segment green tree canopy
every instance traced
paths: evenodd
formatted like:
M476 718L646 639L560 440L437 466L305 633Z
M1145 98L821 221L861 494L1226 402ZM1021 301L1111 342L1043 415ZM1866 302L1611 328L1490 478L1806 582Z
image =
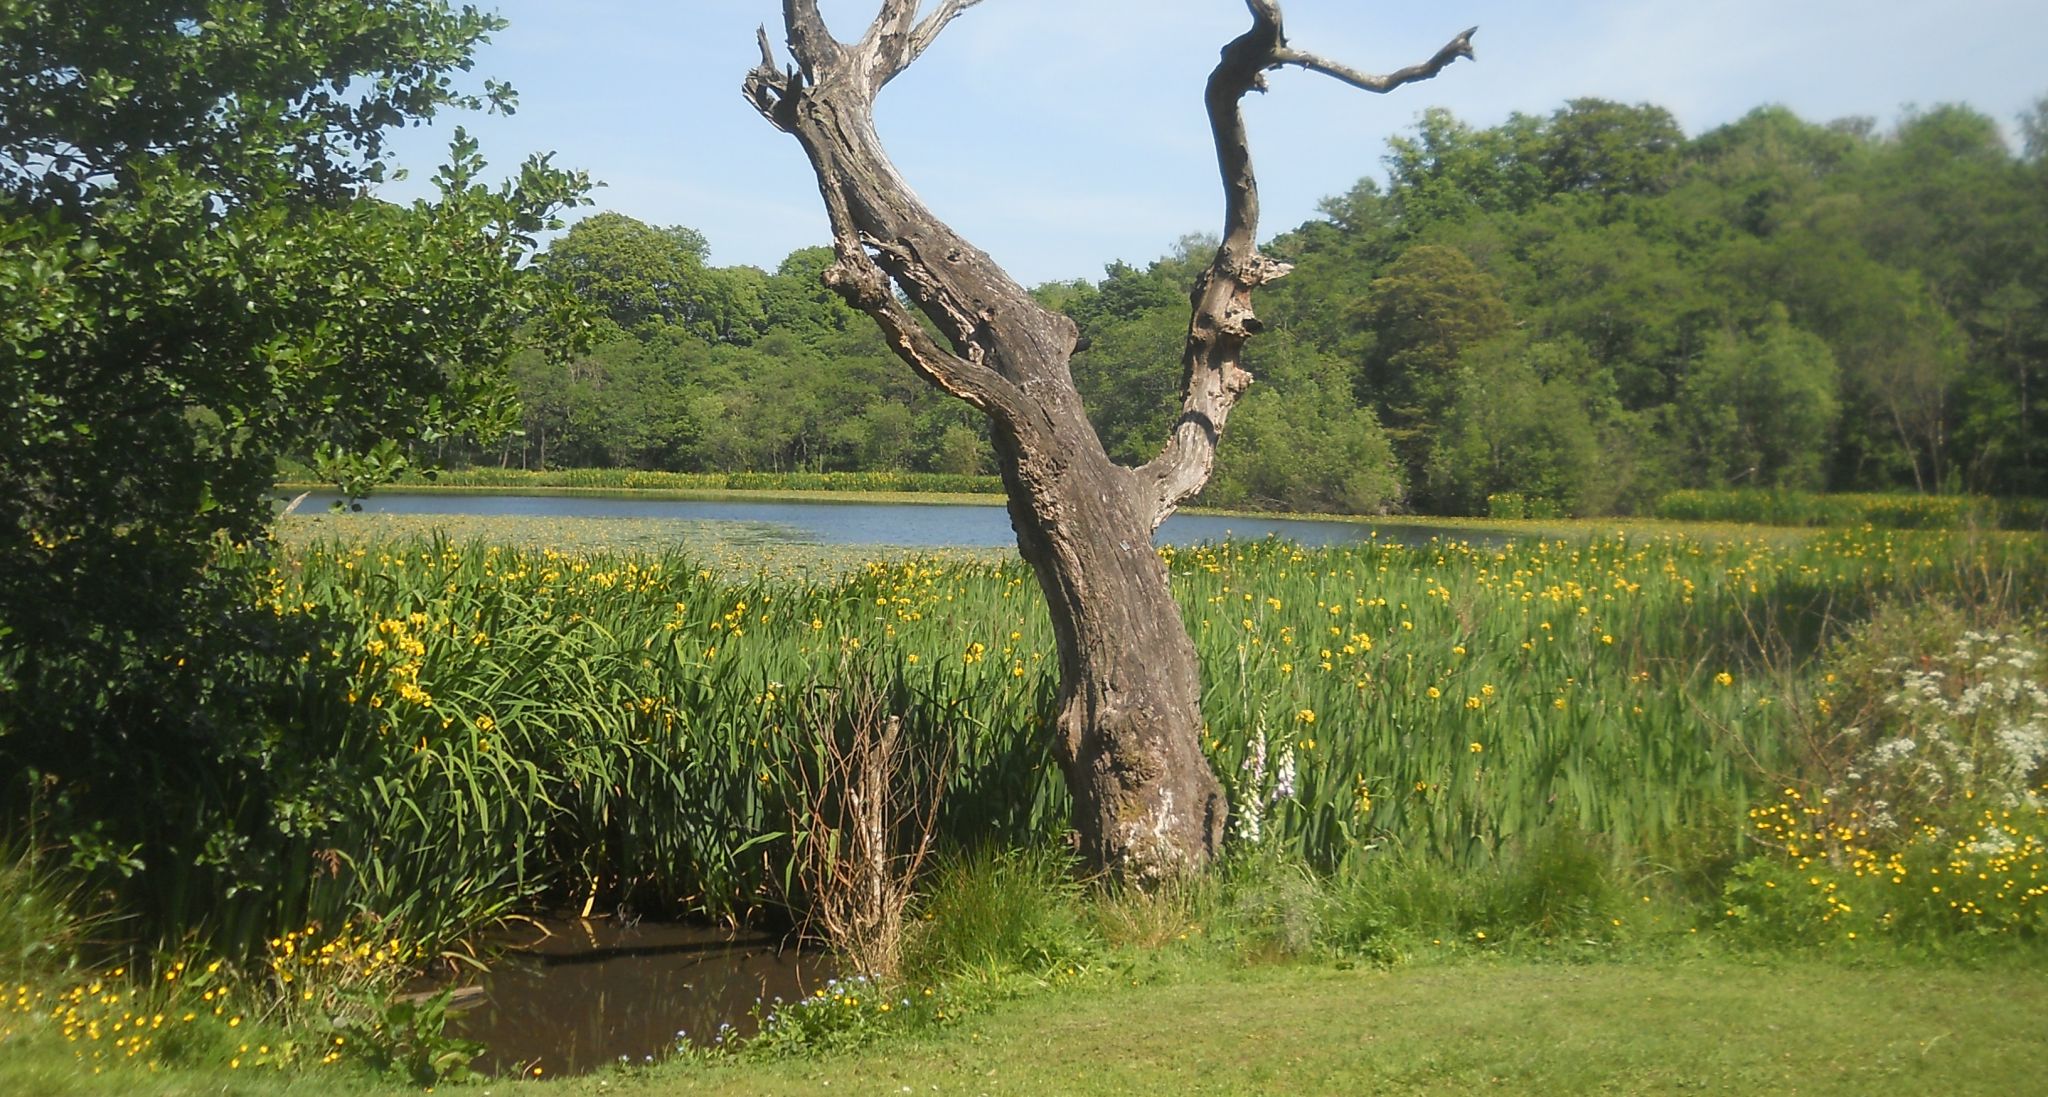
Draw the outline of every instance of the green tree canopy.
M584 182L535 159L505 188L484 188L473 143L462 137L436 180L438 199L400 207L366 196L387 173L383 136L393 126L486 101L451 84L498 22L436 0L271 5L48 0L0 8L0 289L8 370L0 398L0 542L14 566L0 582L0 622L20 632L66 631L65 620L119 620L123 604L143 614L193 571L210 536L256 537L271 515L265 497L281 451L316 438L359 449L377 439L508 422L502 367L515 321L536 299L517 265L560 206L578 199ZM507 90L487 83L487 101L509 106Z
M620 328L630 331L651 323L673 324L709 338L730 338L737 328L747 331L746 342L762 317L758 286L749 291L737 279L730 284L705 267L710 247L700 232L683 226L656 227L609 210L579 221L536 260L537 269L598 309Z
M1695 482L1704 487L1784 487L1809 489L1820 487L1839 409L1837 371L1832 352L1821 338L1792 326L1784 308L1774 306L1765 322L1749 333L1725 333L1700 356L1677 401L1677 420L1690 437Z
M502 430L515 421L503 367L518 330L545 297L520 264L587 181L534 158L506 185L485 186L475 143L460 133L430 199L395 206L372 193L389 174L386 133L449 108L511 107L509 90L487 82L473 94L456 83L499 20L441 0L162 0L14 0L0 5L0 380L0 765L15 796L38 773L55 781L55 800L96 795L146 819L157 790L182 784L219 796L284 764L230 744L262 732L256 682L228 686L227 662L200 656L194 637L233 634L243 648L288 641L240 620L250 598L209 580L216 545L265 536L279 456L321 441L343 455L446 432ZM240 759L210 771L205 759Z

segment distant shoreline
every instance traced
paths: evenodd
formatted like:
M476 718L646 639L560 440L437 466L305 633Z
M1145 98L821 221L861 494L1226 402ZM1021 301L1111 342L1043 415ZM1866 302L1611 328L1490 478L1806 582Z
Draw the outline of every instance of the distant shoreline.
M1378 527L1424 527L1509 536L1571 539L1616 532L1646 536L1673 534L1716 537L1755 536L1802 538L1822 531L1816 527L1773 526L1753 523L1678 520L1638 517L1512 519L1471 516L1406 515L1362 515L1249 510L1238 508L1183 507L1180 511L1192 515L1257 519L1339 522ZM1007 500L1001 494L821 489L612 488L557 486L496 486L409 483L387 486L378 495L518 496L673 501L742 501L776 503L854 504L860 503L935 506L1003 506ZM333 491L333 485L294 480L276 483L274 490L282 496L308 491Z
M830 489L667 488L500 485L451 485L427 483L400 483L380 488L377 495L517 495L549 497L639 499L684 501L739 500L766 502L843 502L946 505L1003 505L1006 497L998 493L971 493L916 491L875 491ZM305 491L334 492L335 484L284 480L273 487L276 493L294 495Z

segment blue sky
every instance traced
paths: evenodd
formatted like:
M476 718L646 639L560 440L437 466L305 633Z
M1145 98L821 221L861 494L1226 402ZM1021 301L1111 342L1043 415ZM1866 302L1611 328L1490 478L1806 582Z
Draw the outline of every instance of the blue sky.
M1438 1L1285 0L1292 43L1376 72L1423 60L1456 31L1476 23L1479 60L1382 97L1359 92L1307 73L1282 71L1248 109L1269 237L1314 216L1317 201L1379 171L1387 137L1405 131L1425 107L1444 106L1474 125L1493 125L1514 112L1549 113L1571 97L1594 96L1667 107L1691 135L1732 120L1761 103L1782 103L1811 120L1866 114L1889 126L1907 104L1968 103L2006 124L2048 91L2048 5L2038 0L1691 0ZM1242 0L988 0L964 14L924 58L882 94L879 127L902 171L934 210L1027 283L1098 275L1107 261L1149 262L1188 232L1216 232L1221 203L1199 93L1219 47L1248 24ZM510 171L527 152L547 151L603 181L596 207L704 232L716 263L773 266L790 250L828 238L816 191L796 142L766 125L739 96L739 82L758 56L753 28L766 21L780 49L778 0L477 0L512 21L481 54L476 73L515 84L521 107L510 119L465 115L404 135L397 148L415 178L387 186L395 200L418 194L458 120L479 137L494 167ZM858 37L877 0L821 0L840 38Z

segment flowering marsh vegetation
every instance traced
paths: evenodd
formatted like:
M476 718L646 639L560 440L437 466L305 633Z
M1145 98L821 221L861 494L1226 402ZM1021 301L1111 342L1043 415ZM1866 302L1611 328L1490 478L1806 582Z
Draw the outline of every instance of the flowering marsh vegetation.
M2038 609L2048 559L2038 538L1864 529L1746 539L1662 533L1412 547L1372 542L1308 551L1276 540L1162 551L1205 666L1208 755L1231 793L1237 866L1189 897L1110 896L1089 914L1031 872L973 899L975 874L940 869L905 945L910 978L1020 969L1048 979L1098 970L1104 949L1221 942L1245 957L1329 953L1380 961L1422 941L1488 949L1520 940L1591 942L1715 930L1797 948L2039 938L2044 897L2043 645ZM989 558L898 559L743 577L684 553L549 548L413 539L309 544L236 558L276 636L318 638L264 655L284 670L263 749L309 772L277 811L208 816L204 835L110 818L89 840L134 850L129 889L215 896L153 909L203 915L147 925L167 941L202 931L217 955L243 955L235 1008L273 1034L249 1044L230 1028L187 1044L82 1042L81 1058L211 1056L239 1065L312 1065L354 1056L428 1077L460 1066L431 1001L394 1013L366 1004L367 982L272 963L360 949L413 964L511 911L544 905L731 920L800 918L810 907L789 820L803 805L822 699L858 673L918 751L946 759L935 824L945 866L961 851L1054 849L1068 822L1064 789L1044 743L1057 659L1037 590L1020 562ZM778 1047L844 1042L966 1007L886 988L775 1014ZM173 968L139 962L143 983L104 979L101 1024L227 1025L229 1017L181 1022L152 981ZM7 1039L50 1025L91 1036L58 1010L79 1007L48 979L22 981ZM193 848L270 852L197 867L163 853ZM965 942L982 921L996 946Z
M1670 492L1659 499L1653 511L1659 518L1685 521L1741 522L1783 526L1839 527L1869 524L1880 528L1957 530L1971 528L2039 531L2048 527L2048 506L2033 498L1996 499L1980 496L1946 494L1827 492L1753 488L1749 489L1692 489Z
M1941 607L1893 605L1848 632L1805 691L1807 716L1791 736L1804 755L1795 780L1750 813L1755 839L1774 854L1741 866L1728 886L1727 918L1745 930L1811 941L1851 943L1884 934L1936 941L1957 935L2038 934L2048 923L2048 877L2042 871L2048 852L2048 668L2040 633L1976 627L1966 615Z
M274 613L325 615L339 638L321 653L346 680L351 730L339 750L366 774L331 832L347 903L397 916L425 939L443 941L511 904L543 898L728 918L807 901L789 887L787 821L808 742L804 703L860 659L915 742L942 741L952 762L938 826L950 839L1024 846L1058 839L1066 824L1064 792L1041 735L1055 689L1053 642L1027 569L1014 562L908 560L870 563L829 580L723 578L679 555L585 553L422 541L302 549L267 578ZM1553 824L1599 834L1616 855L1704 876L1752 846L1748 814L1809 761L1800 705L1786 695L1820 669L1772 669L1787 649L1814 657L1827 630L1891 598L1978 597L1987 582L2039 578L2035 542L1863 531L1788 540L1694 540L1677 534L1522 542L1494 548L1443 540L1421 548L1376 543L1309 551L1275 541L1165 552L1206 668L1209 753L1232 790L1237 836L1327 872L1371 850L1472 867Z
M399 1063L421 1046L448 1050L436 1015L430 1034L392 1024L418 1006L392 997L422 959L405 944L352 924L325 931L310 924L266 941L259 958L244 966L164 954L136 966L119 965L95 973L12 970L0 995L0 1046L41 1037L69 1048L76 1060L96 1074L120 1066L140 1066L155 1072L168 1063L213 1065L229 1071L279 1071L334 1064L364 1056L385 1064ZM452 1074L457 1064L451 1060L427 1071L410 1062L408 1073L427 1081ZM463 1066L476 1056L475 1049L456 1048Z

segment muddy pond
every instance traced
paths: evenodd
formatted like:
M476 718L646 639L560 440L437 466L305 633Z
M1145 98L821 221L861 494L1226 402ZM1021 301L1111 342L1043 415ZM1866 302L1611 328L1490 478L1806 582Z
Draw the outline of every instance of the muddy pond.
M566 918L516 921L489 943L488 971L463 973L450 1008L450 1034L480 1042L488 1049L475 1068L498 1075L531 1075L536 1066L547 1076L587 1072L618 1062L642 1063L657 1060L683 1042L706 1046L732 1034L752 1034L757 1005L803 997L832 976L831 962L819 952L800 953L776 937L732 933L702 926Z

